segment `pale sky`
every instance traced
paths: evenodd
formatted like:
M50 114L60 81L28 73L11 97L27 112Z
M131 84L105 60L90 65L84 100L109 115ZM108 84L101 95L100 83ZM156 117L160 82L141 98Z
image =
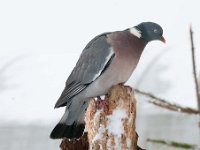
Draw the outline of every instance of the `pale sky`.
M166 93L158 93L159 96L168 99L177 103L195 108L196 104L191 66L191 61L189 31L189 26L191 23L194 31L195 47L198 54L197 57L200 58L200 29L199 10L200 2L197 0L169 0L165 1L155 0L148 1L142 0L138 1L132 0L103 0L99 1L93 0L75 1L37 0L32 1L20 0L16 1L12 0L0 1L0 91L0 118L6 121L13 120L24 122L31 122L36 120L40 120L46 122L52 122L60 117L60 110L53 110L55 102L60 95L64 87L64 83L75 64L82 50L89 41L95 36L103 32L121 30L134 26L145 21L150 21L158 23L163 27L165 37L167 41L165 45L159 42L153 42L148 45L136 70L128 83L129 85L134 86L139 78L145 67L150 63L156 54L163 52L164 53L155 65L166 66L161 75L163 80L170 82L170 87ZM157 95L156 91L152 90L148 85L142 89ZM158 86L163 86L161 82Z

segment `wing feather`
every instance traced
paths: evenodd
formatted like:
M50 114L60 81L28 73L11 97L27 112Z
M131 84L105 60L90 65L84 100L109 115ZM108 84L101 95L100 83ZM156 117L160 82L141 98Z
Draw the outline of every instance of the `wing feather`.
M110 45L107 41L107 34L109 34L110 33L106 33L100 35L96 37L91 41L89 42L83 51L75 67L70 75L67 80L65 88L57 102L55 106L56 108L58 107L65 106L71 99L82 91L90 84L98 78L109 64L114 55L114 53Z

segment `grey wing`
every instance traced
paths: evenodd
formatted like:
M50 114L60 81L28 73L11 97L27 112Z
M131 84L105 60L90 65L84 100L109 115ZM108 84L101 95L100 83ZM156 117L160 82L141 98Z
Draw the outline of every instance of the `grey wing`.
M90 84L99 77L108 65L113 57L114 53L110 45L107 41L107 34L106 33L100 35L96 37L91 41L88 44L83 51L75 67L66 82L66 84L65 88L55 106L56 108L58 107L65 106L71 99L72 98L83 90Z

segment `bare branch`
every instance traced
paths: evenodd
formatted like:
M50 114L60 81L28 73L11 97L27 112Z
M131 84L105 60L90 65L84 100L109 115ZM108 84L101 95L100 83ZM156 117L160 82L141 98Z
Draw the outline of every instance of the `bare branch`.
M198 91L199 96L200 94L200 73L199 71L198 83L198 88L199 86Z
M137 89L134 89L135 91L136 92L143 95L151 98L152 99L147 101L155 105L159 106L163 108L167 108L166 109L178 112L181 112L191 114L200 114L200 111L187 107L184 107L177 104L173 104L163 99L157 97L150 93L144 92Z
M190 32L191 46L192 60L193 73L194 77L195 86L196 92L197 101L198 107L199 112L200 110L200 97L199 88L197 74L196 68L195 53L194 45L193 34L192 28L190 25Z
M172 147L180 148L187 149L193 149L197 147L197 145L190 144L186 143L182 143L173 141L167 141L159 139L147 139L147 142L149 142L153 143L166 145Z

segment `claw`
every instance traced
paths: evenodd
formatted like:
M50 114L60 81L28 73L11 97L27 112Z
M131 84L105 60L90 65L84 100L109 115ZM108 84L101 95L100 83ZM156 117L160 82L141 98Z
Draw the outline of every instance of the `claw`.
M108 104L106 100L102 100L100 96L97 96L97 100L95 100L96 109L100 109L107 110L108 108Z

